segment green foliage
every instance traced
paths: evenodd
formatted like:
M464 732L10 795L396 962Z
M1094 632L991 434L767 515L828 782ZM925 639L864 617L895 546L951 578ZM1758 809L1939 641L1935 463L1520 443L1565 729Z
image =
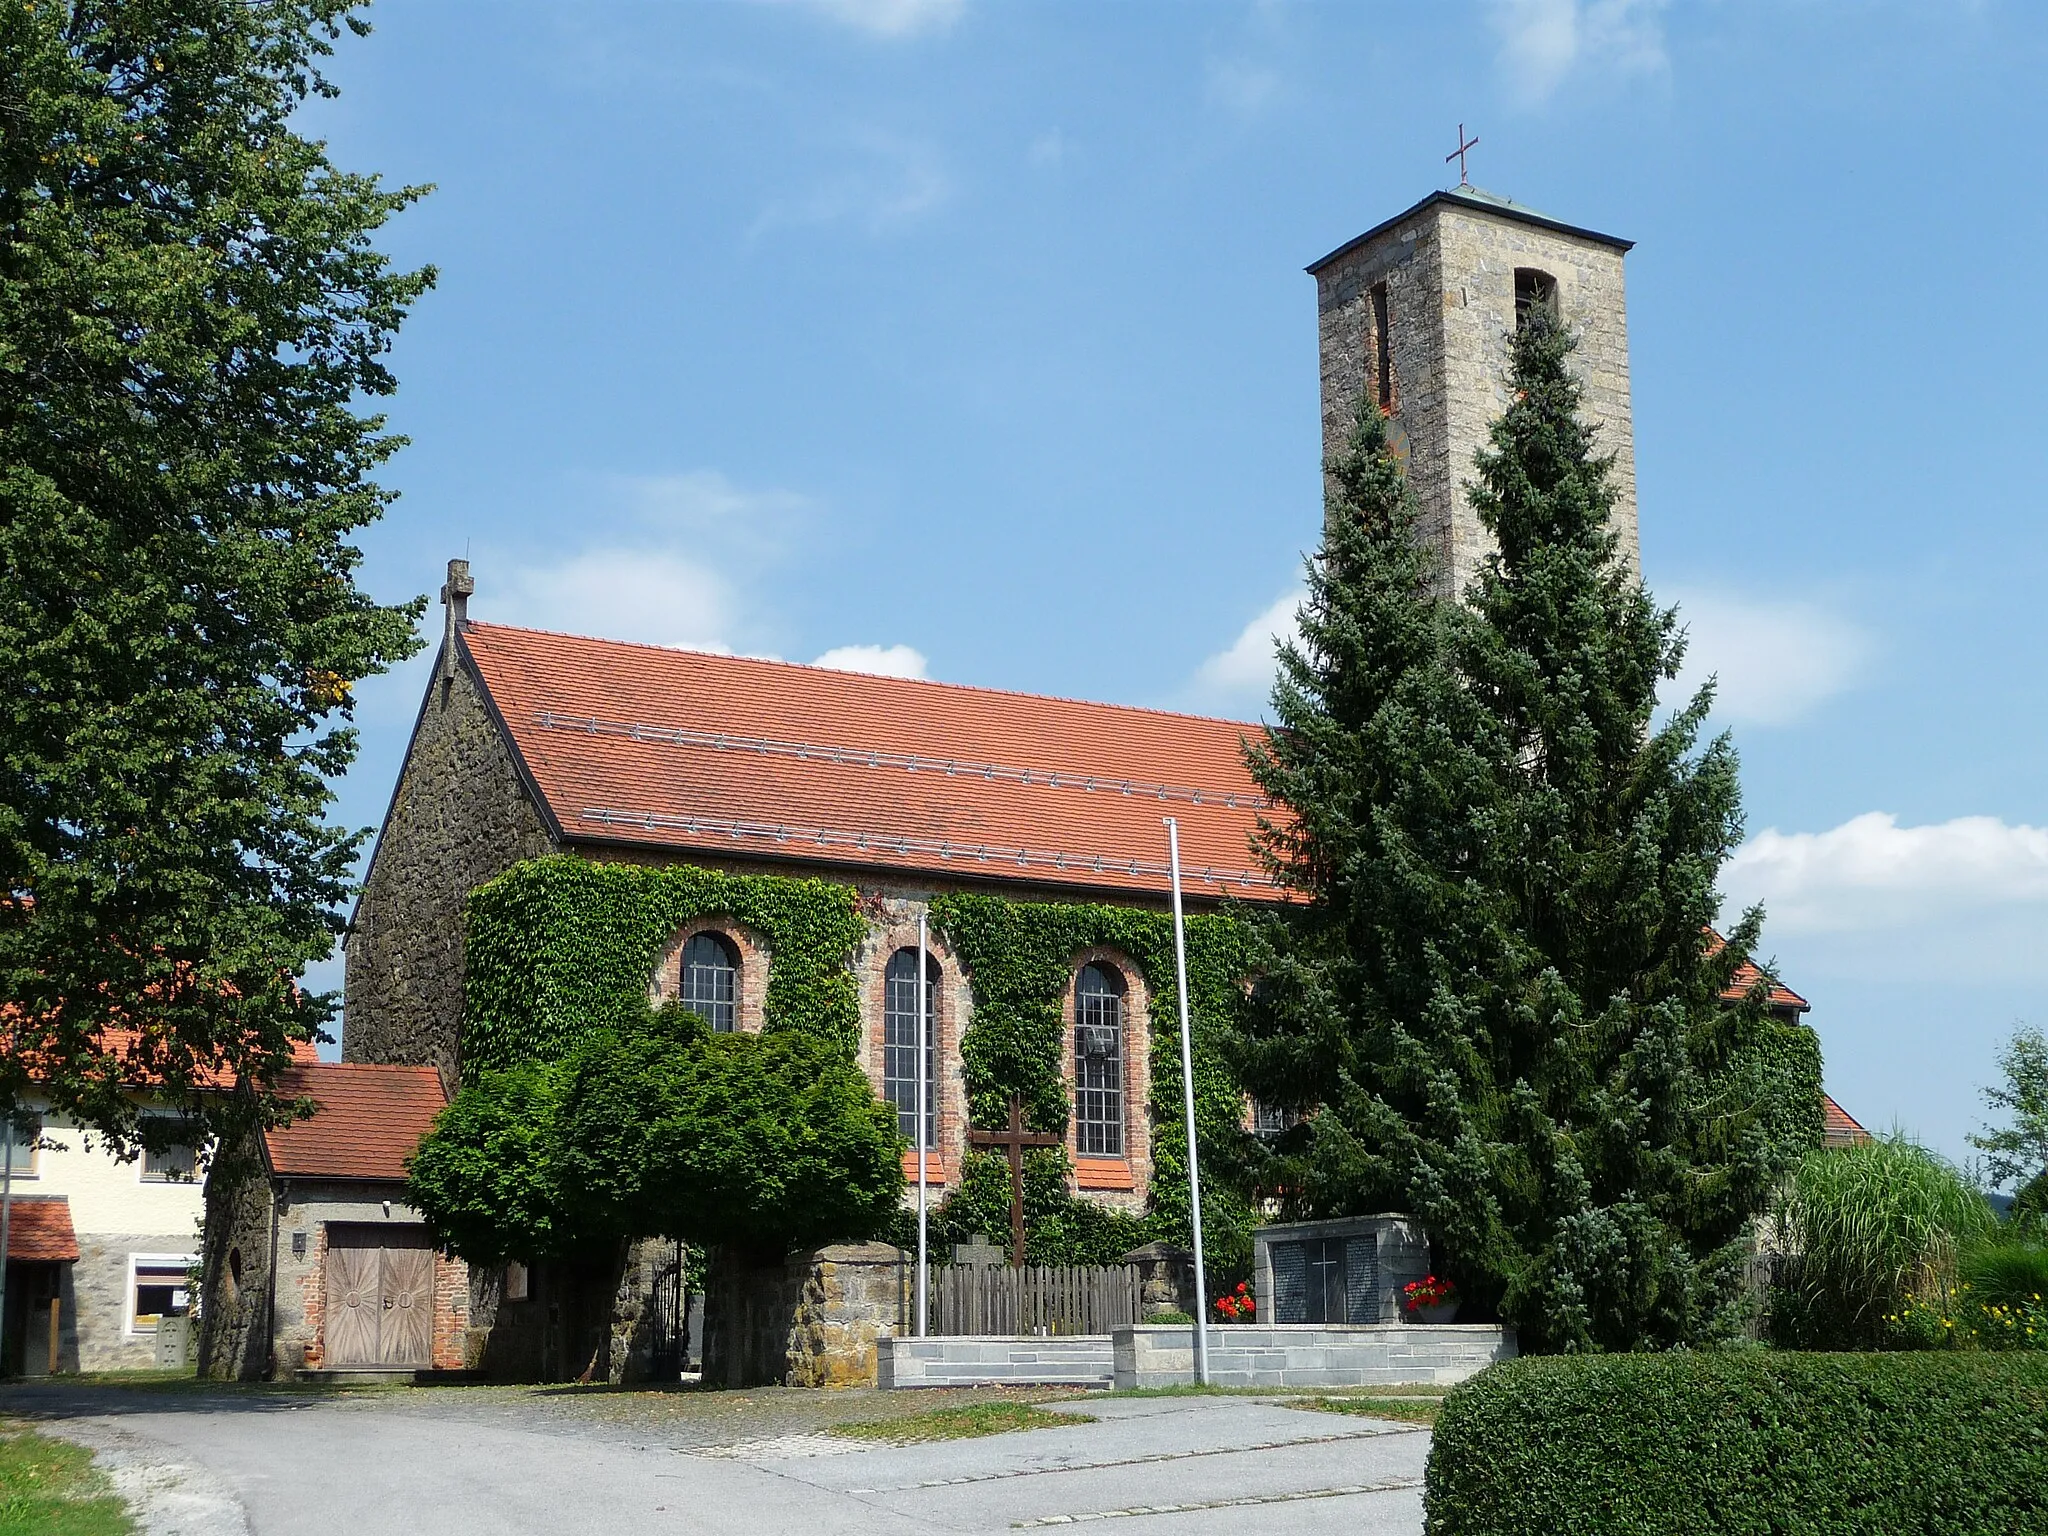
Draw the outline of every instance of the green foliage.
M2026 1355L1805 1355L1752 1351L1522 1360L1490 1368L1449 1395L1435 1425L1425 1499L1428 1536L1550 1536L1559 1532L1599 1532L1606 1536L1843 1536L1866 1532L1912 1532L1924 1536L2001 1536L2048 1526L2048 1359Z
M1946 1308L1957 1284L1957 1259L1964 1247L1989 1235L1995 1218L1985 1200L1943 1159L1901 1137L1887 1137L1848 1147L1815 1151L1802 1160L1780 1201L1780 1227L1791 1257L1771 1301L1771 1332L1780 1343L1811 1349L1878 1347L1887 1341L1895 1318L1914 1300Z
M679 1008L649 1016L628 1030L592 1030L560 1060L486 1073L458 1093L410 1164L409 1197L442 1241L476 1263L563 1256L593 1243L655 1235L771 1253L870 1236L885 1225L900 1203L903 1186L897 1119L835 1042L801 1033L712 1035Z
M1967 1138L1973 1146L1986 1153L1985 1172L1993 1188L2013 1183L2021 1187L2015 1213L2035 1217L2048 1213L2048 1134L2048 1040L2038 1028L2018 1027L1998 1058L2005 1084L1983 1090L1987 1103L2009 1116L2008 1124Z
M1262 829L1267 864L1304 902L1260 924L1262 978L1232 1049L1246 1084L1262 1101L1318 1111L1287 1136L1256 1176L1304 1216L1407 1208L1432 1232L1437 1273L1453 1276L1479 1316L1501 1315L1534 1350L1635 1349L1726 1336L1738 1323L1743 1236L1775 1180L1820 1134L1819 1060L1809 1032L1771 1020L1760 987L1738 1008L1719 999L1760 934L1761 913L1748 913L1717 952L1707 946L1718 870L1742 836L1736 757L1726 737L1701 745L1710 691L1657 725L1657 684L1677 674L1684 647L1674 613L1656 609L1607 525L1615 494L1566 362L1572 342L1540 311L1513 340L1512 406L1494 426L1469 498L1497 545L1460 603L1437 594L1435 561L1417 542L1416 512L1377 410L1364 401L1346 452L1331 464L1323 546L1310 564L1299 646L1283 647L1273 703L1280 729L1250 759L1261 786L1293 814Z
M1065 1194L1066 1159L1056 1150L1027 1154L1027 1256L1039 1263L1102 1263L1150 1239L1191 1242L1172 924L1169 914L1106 905L1015 902L988 895L954 893L933 900L932 919L965 967L974 987L974 1014L960 1047L973 1124L995 1128L1007 1123L1009 1094L1019 1093L1029 1128L1063 1135L1070 1110L1062 1070L1063 1002L1081 952L1099 947L1130 957L1150 993L1150 1130L1153 1165L1149 1213L1142 1224ZM1241 1157L1243 1098L1216 1042L1237 1006L1251 969L1247 927L1231 914L1190 916L1186 934L1198 1130L1204 1150L1204 1243L1219 1265L1249 1262L1252 1206L1221 1174L1225 1161ZM997 1158L969 1158L960 1189L941 1206L943 1229L961 1240L979 1230L1000 1244L1007 1241L1009 1202L1007 1165Z
M1977 1297L1989 1304L2020 1305L2048 1298L2048 1244L2020 1236L2009 1227L1999 1227L1990 1238L1964 1248L1958 1266L1960 1281Z
M37 1092L59 1109L132 1146L136 1108L125 1091L141 1068L211 1123L246 1105L198 1089L220 1073L267 1084L330 1012L293 979L331 951L361 834L328 826L329 782L354 760L351 686L413 653L420 602L381 607L356 588L355 532L376 520L393 495L370 477L401 442L361 403L395 389L383 355L432 271L395 272L370 238L422 189L391 190L329 164L323 146L292 129L341 24L363 31L343 0L162 0L146 5L47 0L6 6L0 41L0 664L0 989L15 1009L0 1066L0 1105L20 1098L34 1062ZM150 1024L128 1064L106 1030L144 1017Z
M573 1253L579 1244L609 1235L579 1220L561 1188L561 1109L573 1068L567 1062L527 1063L474 1077L445 1108L408 1163L409 1201L425 1213L438 1238L455 1252L480 1265L561 1257Z
M560 855L524 862L470 894L467 910L467 967L463 1032L465 1068L561 1057L589 1030L632 1028L645 1013L649 981L661 950L687 922L706 917L726 918L757 932L772 955L764 1006L764 1029L802 1033L838 1043L850 1057L859 1043L859 1002L850 964L867 932L851 887L810 879L732 875L686 866L656 868Z

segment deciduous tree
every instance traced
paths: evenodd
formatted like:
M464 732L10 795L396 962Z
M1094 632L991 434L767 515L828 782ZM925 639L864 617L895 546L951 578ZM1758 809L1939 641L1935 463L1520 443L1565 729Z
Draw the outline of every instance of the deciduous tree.
M342 0L39 0L0 7L0 676L0 993L8 1002L0 1104L29 1089L122 1141L136 1126L127 1089L142 1076L205 1117L232 1101L200 1091L230 1078L261 1085L325 1019L325 1002L298 989L303 966L329 953L361 836L328 825L329 781L353 760L352 686L413 652L420 604L380 605L358 589L352 539L392 498L371 476L400 443L362 403L393 391L384 354L431 271L398 272L371 237L420 192L340 170L291 121L310 93L330 94L319 67L342 27L365 30Z

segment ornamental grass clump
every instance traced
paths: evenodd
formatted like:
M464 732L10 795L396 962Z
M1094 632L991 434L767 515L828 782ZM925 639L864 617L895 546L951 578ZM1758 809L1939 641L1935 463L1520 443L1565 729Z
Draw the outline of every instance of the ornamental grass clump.
M1936 1343L1928 1318L1952 1319L1959 1281L1958 1260L1965 1249L1990 1235L1996 1218L1983 1198L1946 1160L1898 1135L1845 1148L1816 1151L1802 1160L1781 1201L1779 1215L1789 1254L1771 1301L1773 1333L1780 1344L1817 1349L1869 1349L1895 1342Z

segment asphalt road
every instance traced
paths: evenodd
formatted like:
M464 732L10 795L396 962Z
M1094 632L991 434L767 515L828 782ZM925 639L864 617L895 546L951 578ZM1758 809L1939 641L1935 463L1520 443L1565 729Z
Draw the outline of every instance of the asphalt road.
M520 1406L410 1393L358 1399L142 1394L79 1393L34 1403L45 1429L82 1439L111 1455L130 1483L156 1481L150 1536L415 1536L470 1536L744 1532L751 1536L865 1536L869 1533L1033 1531L1085 1522L1110 1536L1166 1532L1267 1536L1342 1528L1349 1536L1414 1536L1422 1530L1421 1485L1429 1435L1413 1426L1291 1409L1243 1398L1122 1399L1057 1405L1098 1416L1095 1423L904 1447L869 1446L802 1431L712 1445L663 1431L663 1426L570 1418Z

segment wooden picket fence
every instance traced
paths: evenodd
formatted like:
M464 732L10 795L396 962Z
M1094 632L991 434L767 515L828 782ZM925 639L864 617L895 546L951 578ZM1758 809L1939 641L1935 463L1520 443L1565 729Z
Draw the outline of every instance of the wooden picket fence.
M1139 1321L1142 1282L1137 1266L982 1266L952 1265L931 1270L929 1302L930 1333L949 1336L978 1335L1018 1336L1104 1334L1115 1326Z

